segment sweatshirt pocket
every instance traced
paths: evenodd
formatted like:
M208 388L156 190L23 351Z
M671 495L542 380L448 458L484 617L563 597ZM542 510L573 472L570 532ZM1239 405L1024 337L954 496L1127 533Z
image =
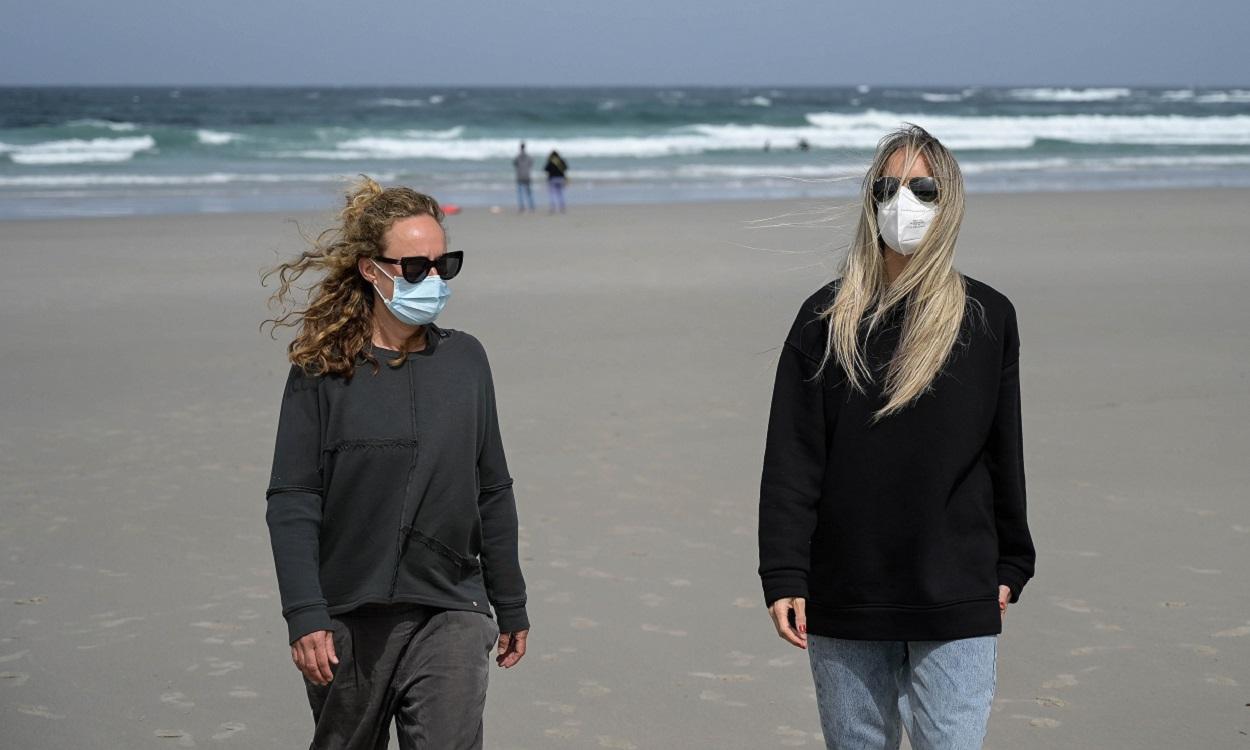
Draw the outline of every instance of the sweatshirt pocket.
M400 566L400 585L406 589L415 589L439 599L454 601L464 600L478 586L466 585L471 579L480 579L481 567L478 559L463 555L444 543L415 529L409 529L403 557Z

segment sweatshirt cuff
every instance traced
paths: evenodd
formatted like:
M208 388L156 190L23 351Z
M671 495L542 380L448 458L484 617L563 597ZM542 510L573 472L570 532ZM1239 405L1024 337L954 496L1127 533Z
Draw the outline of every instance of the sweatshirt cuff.
M806 575L800 571L779 571L761 576L766 606L770 607L777 600L791 597L808 598L808 589Z
M495 615L499 629L501 633L510 633L528 630L530 626L524 602L516 605L495 605Z
M286 616L288 631L289 643L292 644L305 635L321 630L333 630L333 625L325 604L314 604L295 610Z
M1000 585L1007 586L1011 591L1009 603L1014 603L1018 601L1023 588L1028 578L1015 568L1011 566L1000 564L997 569L997 578Z

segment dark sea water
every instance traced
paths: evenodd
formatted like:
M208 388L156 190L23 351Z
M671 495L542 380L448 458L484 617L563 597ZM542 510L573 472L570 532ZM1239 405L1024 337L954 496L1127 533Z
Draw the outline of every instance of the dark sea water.
M510 88L0 88L0 218L117 215L153 213L320 209L336 205L348 179L363 172L387 183L404 183L464 206L514 206L514 184L510 162L523 138L539 165L553 147L570 163L570 204L841 196L853 194L880 136L905 121L923 125L955 151L973 191L1067 190L1250 185L1250 89L1026 88Z

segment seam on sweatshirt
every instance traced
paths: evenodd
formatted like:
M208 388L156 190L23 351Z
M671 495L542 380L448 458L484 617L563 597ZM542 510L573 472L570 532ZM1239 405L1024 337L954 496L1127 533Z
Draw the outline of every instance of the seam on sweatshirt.
M322 493L322 489L296 485L285 485L268 488L266 492L266 499L270 499L273 495L290 492L313 494L320 497Z
M510 479L505 482L484 486L479 488L479 494L493 492L512 487L514 482Z
M348 439L335 441L327 446L323 451L330 453L347 451L392 448L408 448L417 446L417 440L404 438L391 438L387 439Z

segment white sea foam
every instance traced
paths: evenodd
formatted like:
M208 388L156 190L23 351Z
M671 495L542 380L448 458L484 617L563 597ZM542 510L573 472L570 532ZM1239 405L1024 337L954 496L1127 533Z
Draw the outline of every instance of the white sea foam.
M26 165L45 165L125 162L130 160L135 154L156 147L156 142L151 136L146 135L138 137L81 139L68 139L28 144L0 144L0 153L6 153L14 163Z
M445 101L444 95L432 95L424 98L405 99L401 98L387 97L371 100L365 103L373 106L390 107L421 107L429 105L438 105Z
M65 126L72 127L83 127L102 128L117 132L131 132L138 128L137 124L129 122L120 122L91 118L68 121Z
M739 100L737 104L744 106L771 107L773 102L767 97L758 95L756 96Z
M389 107L422 107L427 105L427 100L423 99L404 99L387 97L368 101L366 104L374 106Z
M236 184L329 183L345 183L352 179L351 175L325 173L260 173L254 174L213 172L215 173L170 175L79 173L81 174L0 176L0 187L62 188L117 187L151 187L206 186ZM396 180L399 175L390 172L372 173L373 178L382 181Z
M205 129L200 129L195 132L199 143L207 145L224 145L242 139L242 135L237 133L216 131Z
M817 149L873 150L882 134L906 121L923 125L952 148L968 150L1029 149L1043 139L1084 144L1171 145L1250 145L1250 115L1192 117L1175 115L1126 116L1119 115L987 116L929 115L870 110L856 113L809 113L806 126L704 124L681 127L653 135L575 136L560 139L528 137L532 153L541 154L556 148L569 158L656 158L731 151L759 151L767 141L775 150L789 150L804 140ZM506 160L514 155L517 137L465 138L463 126L442 130L409 130L398 133L350 137L348 132L324 133L328 147L290 149L263 155L281 158L324 160L421 159L456 161Z
M1171 115L1126 116L1119 115L986 116L982 117L891 113L878 110L853 114L811 113L806 119L819 129L807 138L815 146L861 148L873 148L881 133L906 121L922 125L951 148L978 149L1030 148L1041 138L1087 144L1178 145L1250 145L1250 115L1194 117Z
M412 129L404 131L405 136L411 138L441 140L449 140L459 138L465 130L464 126L456 126L451 128L440 130L422 130Z
M960 93L932 93L926 92L921 94L921 98L925 101L932 102L951 102L960 101L964 98L964 94Z
M1195 97L1194 101L1200 103L1250 103L1250 90L1237 90L1206 93Z
M1082 89L1064 88L1022 88L1010 90L1010 95L1014 98L1022 100L1044 102L1083 102L1110 101L1131 96L1131 88L1086 88Z

